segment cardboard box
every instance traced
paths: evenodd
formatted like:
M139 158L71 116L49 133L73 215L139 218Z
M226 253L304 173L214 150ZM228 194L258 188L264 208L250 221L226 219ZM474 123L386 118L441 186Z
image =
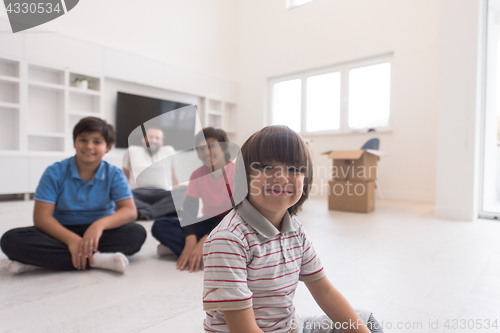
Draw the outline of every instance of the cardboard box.
M366 150L343 150L329 151L322 154L328 154L328 158L333 159L332 179L336 180L348 180L356 182L376 181L378 174L378 161L380 160L380 156L386 156L382 151L368 149Z
M363 182L355 182L348 180L335 180L333 181L329 181L329 187L328 204L329 210L334 210L356 212L368 213L374 210L375 202L375 184L373 181Z

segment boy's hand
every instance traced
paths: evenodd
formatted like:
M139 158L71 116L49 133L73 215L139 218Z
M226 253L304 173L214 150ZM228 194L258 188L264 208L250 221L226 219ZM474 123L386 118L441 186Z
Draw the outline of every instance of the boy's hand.
M102 235L104 228L97 220L89 226L85 232L80 243L79 250L79 255L83 257L89 259L89 265L93 267L93 253L97 252L98 248L99 240Z
M79 252L82 239L79 237L74 240L68 243L68 250L70 251L72 259L72 263L75 268L79 270L84 269L86 268L86 264L87 258L81 255L80 254Z
M196 248L196 243L193 244L189 242L186 242L185 246L182 252L177 261L177 263L176 268L180 270L184 270L188 264L191 256L192 251Z
M189 272L195 271L196 273L203 265L203 242L200 241L190 254L189 260L188 267L185 268L189 270Z
M197 272L199 268L203 267L203 246L205 241L209 234L205 235L198 241L195 235L190 235L186 237L186 243L183 251L177 262L177 269L184 270L184 268L190 272Z

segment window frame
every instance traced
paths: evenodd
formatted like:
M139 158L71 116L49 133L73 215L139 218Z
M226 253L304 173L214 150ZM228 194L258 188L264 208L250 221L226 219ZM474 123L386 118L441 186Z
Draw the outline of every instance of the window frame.
M267 100L266 105L265 120L266 124L273 125L272 95L272 91L274 83L295 79L301 79L301 124L299 134L303 136L314 136L331 135L348 134L367 133L368 128L360 129L349 128L348 124L349 96L349 70L384 63L389 63L390 67L390 101L388 126L380 127L374 127L376 132L392 132L394 92L394 62L392 53L389 53L353 61L348 61L319 68L302 71L289 74L272 77L268 79ZM338 130L329 130L310 132L306 131L307 121L307 77L330 73L333 72L339 72L341 76L340 93L340 98L341 102L340 109L340 125Z

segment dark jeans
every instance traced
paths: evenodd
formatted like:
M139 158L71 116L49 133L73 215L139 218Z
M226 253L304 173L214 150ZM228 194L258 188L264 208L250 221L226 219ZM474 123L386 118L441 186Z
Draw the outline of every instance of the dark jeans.
M71 254L66 244L47 235L35 227L27 227L25 228L18 228L7 231L2 237L0 241L2 251L8 256L10 260L17 261L26 264L38 266L60 271L66 271L75 270L72 261ZM132 255L139 251L146 238L146 232L143 226L136 223L130 223L118 228L105 230L99 240L98 252L120 252L126 255ZM64 226L69 230L81 236L91 224L86 225Z
M152 235L162 244L168 247L178 256L180 256L185 246L185 241L179 220L171 218L164 217L156 220L152 227ZM195 223L197 240L208 234L222 221L223 217L216 217L218 216Z
M177 202L183 202L184 192L185 194L185 188L174 189L173 191L167 191L162 189L148 188L138 188L133 190L134 201L136 205L138 213L143 215L142 216L147 220L155 219L167 215L176 215L176 211L173 196L175 196Z

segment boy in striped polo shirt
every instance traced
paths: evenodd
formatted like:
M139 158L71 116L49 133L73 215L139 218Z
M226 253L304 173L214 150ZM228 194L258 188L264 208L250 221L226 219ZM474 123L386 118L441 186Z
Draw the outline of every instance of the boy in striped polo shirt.
M242 163L237 163L234 178L235 192L249 190L245 200L239 203L210 234L204 245L204 280L203 307L207 314L204 324L205 331L214 332L382 332L377 322L368 311L355 311L338 291L330 283L302 225L293 217L308 197L313 178L310 155L307 146L300 136L286 126L269 126L251 136L241 148ZM303 318L296 317L293 302L294 293L299 281L303 281L326 316Z

